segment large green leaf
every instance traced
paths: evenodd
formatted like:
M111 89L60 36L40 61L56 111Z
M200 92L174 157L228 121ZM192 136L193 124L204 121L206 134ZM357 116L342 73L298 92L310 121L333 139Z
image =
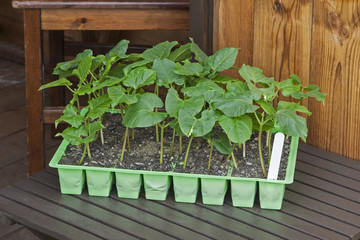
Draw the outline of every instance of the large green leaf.
M246 83L239 81L235 81L237 82L231 82L227 83L226 88L228 90L229 94L234 95L240 95L245 92L249 91L249 89Z
M78 85L78 89L75 90L75 94L79 95L80 96L87 94L91 94L94 90L91 85L91 83L86 83L88 84L84 84Z
M303 88L303 92L300 92L292 93L291 96L296 99L303 99L309 97L314 97L315 99L324 103L325 101L325 97L327 94L320 92L321 88L317 86L312 84L309 84L309 85Z
M210 91L214 91L220 93L220 94L224 94L225 90L220 87L214 82L210 80L206 79L201 79L197 85L193 87L191 87L183 88L181 91L188 96L192 97L197 96L204 96L206 92Z
M281 132L282 132L287 135L292 136L296 136L301 137L305 142L306 140L307 134L307 130L306 119L296 114L295 111L285 110L278 110L274 115L274 119Z
M129 41L127 40L121 40L114 48L110 50L108 54L107 53L106 58L109 58L115 55L119 57L124 57L128 48Z
M215 99L211 101L213 107L222 111L223 113L229 117L236 117L244 115L246 113L251 113L258 109L258 106L254 105L253 102L253 98L251 92L245 92L240 95L235 96L233 95L226 94L226 95L220 98Z
M200 76L203 72L203 68L201 64L197 63L192 63L188 61L185 61L183 66L179 63L176 63L176 69L173 70L176 74L184 76Z
M176 68L176 63L168 59L155 59L153 63L152 69L156 72L156 81L158 86L164 86L168 88L169 88L169 84L175 82L179 85L182 85L184 82L184 76L179 75L172 71Z
M230 145L230 141L226 134L218 134L219 139L213 138L212 137L212 141L215 147L219 152L223 154L227 154L227 155L231 153L232 151L232 146Z
M227 135L229 139L233 142L240 144L243 143L249 139L250 139L252 132L252 120L249 116L245 115L238 117L231 118L224 115L221 115L218 120L220 125Z
M58 75L62 75L67 73L71 73L72 69L77 68L79 63L85 58L91 56L93 56L93 54L92 50L88 49L87 49L82 52L76 55L75 59L69 61L63 62L58 63L56 67L54 69L53 74Z
M301 88L301 85L295 84L294 80L292 79L288 79L280 82L274 82L274 85L281 91L282 95L286 97L291 96L291 94L293 94L299 92Z
M120 86L116 86L108 88L108 92L109 96L112 101L111 105L112 107L113 108L121 103L132 104L136 103L138 100L137 96L135 95L130 95L126 93L125 94L125 89Z
M291 102L279 101L277 109L280 110L286 110L300 112L304 113L310 116L311 114L311 113L306 107L299 104L300 103Z
M275 113L275 109L272 104L273 104L272 102L268 102L263 100L259 100L255 102L258 104L259 104L262 109L269 115L271 115Z
M79 128L71 127L66 128L62 133L58 133L54 136L61 136L71 144L74 145L79 145L84 143L83 137L87 137L87 133L84 127L85 126L80 126Z
M152 62L152 60L140 60L142 61L137 61L133 63L128 65L123 69L124 75L128 75L129 72L133 69L139 67L145 66L147 64Z
M212 110L207 110L203 111L200 119L198 119L189 111L185 108L184 108L179 111L179 117L178 119L180 127L183 133L187 136L193 135L196 137L200 137L205 135L209 133L212 129L215 124L216 117L214 111Z
M129 106L126 112L124 117L123 124L127 127L131 128L142 127L149 127L154 125L164 120L166 116L166 114L154 112L154 108L159 108L163 107L163 103L161 99L155 94L151 93L145 93L140 95L137 103Z
M78 113L78 109L74 106L70 104L68 104L65 108L61 117L55 121L55 127L62 121L64 121L68 123L73 127L77 128L81 126L84 120L84 117L80 116Z
M177 119L175 119L170 122L170 127L175 130L175 131L178 136L185 136L185 135L182 131L180 127L179 123Z
M144 58L147 60L153 60L158 58L160 59L167 58L169 55L171 50L174 46L178 44L178 42L176 41L170 42L167 41L160 43L153 47L144 51L143 54Z
M74 74L78 76L79 80L80 78L79 84L82 84L86 79L90 72L90 70L92 62L93 57L91 56L89 56L85 58L79 63L78 68L73 71Z
M105 128L100 121L96 121L89 123L87 127L88 133L87 132L87 137L82 140L86 143L94 141L96 138L97 133L102 129Z
M109 76L103 81L102 82L96 81L93 82L93 89L94 91L105 88L106 87L111 87L119 83L120 83L125 80L125 77L117 78L118 77L113 77Z
M258 68L249 66L244 64L243 64L239 72L241 76L245 81L249 82L251 81L257 83L262 83L270 85L270 84L274 82L274 79L272 78L265 77L262 70Z
M168 59L173 60L171 61L177 62L185 60L191 58L192 55L191 54L190 43L183 45L178 48L169 54Z
M173 117L177 118L179 113L180 109L187 109L191 114L195 115L199 113L204 105L204 99L201 97L193 97L186 100L185 101L181 99L180 98L176 90L172 89L169 89L169 90L165 100L165 106L167 113L171 116L169 117Z
M60 78L60 79L53 81L47 84L43 85L38 89L41 90L52 87L61 86L70 86L73 84L70 81L65 78Z
M212 70L216 72L220 72L230 68L234 65L236 58L238 52L236 48L224 48L219 50L213 55L208 57L205 64L207 64Z
M190 50L194 53L195 57L195 61L196 59L199 63L203 64L206 60L208 57L200 48L194 41L191 37L190 39L191 43L190 46Z
M91 119L95 119L101 117L109 108L112 101L111 100L107 94L92 99L88 102L89 106L89 110L88 115Z
M137 89L141 87L146 85L150 85L154 83L156 76L155 72L153 70L141 68L136 68L138 69L134 69L131 71L123 82L124 85L128 87L133 87L131 88Z

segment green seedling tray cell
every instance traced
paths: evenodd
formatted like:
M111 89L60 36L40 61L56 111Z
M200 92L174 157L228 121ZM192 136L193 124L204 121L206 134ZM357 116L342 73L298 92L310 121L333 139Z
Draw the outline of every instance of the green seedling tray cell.
M139 196L141 190L142 182L142 176L141 174L131 173L127 173L117 172L115 173L116 179L116 186L119 199L120 198L124 198L137 199Z
M113 172L106 171L90 170L86 170L86 177L88 190L88 194L91 196L101 196L108 197L112 188L114 176Z
M253 205L253 196L255 196L257 182L259 185L260 207L267 209L280 209L282 204L286 184L293 183L299 138L292 137L285 179L283 180L271 180L256 178L232 177L230 167L228 176L219 176L196 174L169 172L164 172L124 169L58 164L64 154L66 149L69 144L65 139L63 141L49 164L51 167L58 168L61 192L65 194L81 194L85 180L85 171L89 170L93 171L108 172L108 180L114 172L116 176L116 185L119 197L132 198L138 198L141 187L141 176L143 176L146 198L153 200L165 200L171 183L171 177L174 181L174 189L176 201L183 202L192 202L196 201L196 193L199 187L199 181L193 179L200 179L202 188L202 196L204 204L214 204L219 205L223 204L224 198L227 188L228 182L231 181L231 191L234 206L249 207ZM94 193L94 195L102 195L107 196L112 184L108 184L105 188L102 193ZM220 190L213 190L218 186ZM191 182L187 187L186 182ZM128 185L123 187L121 184ZM179 181L179 179L187 179Z
M173 177L173 184L175 199L176 202L195 203L196 201L197 196L199 188L199 178L195 177L174 176Z
M144 174L143 176L144 180L145 198L151 200L158 200L162 201L166 200L167 195L171 184L171 179L169 175L160 175L148 174Z

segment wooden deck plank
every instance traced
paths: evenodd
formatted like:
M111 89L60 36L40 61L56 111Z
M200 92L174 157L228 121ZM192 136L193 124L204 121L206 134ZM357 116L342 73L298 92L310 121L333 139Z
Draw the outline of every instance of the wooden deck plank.
M6 122L0 121L0 139L9 136L14 133L18 132L24 129L25 124L26 126L25 113L25 106L20 106L20 107L12 109L12 110L1 113L1 118L8 120Z
M349 167L340 163L333 162L326 159L315 156L305 152L299 151L298 150L297 158L297 162L303 162L310 165L315 166L328 171L350 178L355 180L360 181L360 177L359 170L357 170L351 167Z
M360 228L360 216L350 212L344 210L319 201L303 195L292 191L293 190L287 189L284 198L286 201L299 205L308 209L312 211L320 213L332 218L336 219L351 225L355 227Z
M141 238L163 239L165 238L170 239L174 239L173 238L162 233L154 230L136 222L129 219L121 215L116 214L111 209L110 211L95 205L90 202L82 200L72 195L63 195L57 190L38 183L34 181L22 181L14 185L24 191L28 191L46 200L54 203L71 211L77 213L101 223L106 227L112 228L114 229L113 233L121 231L136 237ZM109 238L113 235L109 235L108 238ZM108 198L102 198L106 200Z
M159 202L159 204L175 209L188 215L203 221L206 221L216 226L221 226L225 230L239 235L240 236L247 237L251 236L255 239L282 239L279 237L271 234L263 230L244 223L218 213L217 212L209 211L205 208L201 206L199 199L196 204L177 203L173 199L168 197L167 201ZM222 206L218 206L218 208L222 208Z
M292 184L287 186L288 189L290 189L295 192L306 196L311 198L325 203L338 208L351 212L355 214L360 215L360 206L359 204L355 202L330 193L309 185L299 182L296 181Z
M101 239L93 235L80 230L76 227L54 218L50 217L46 214L41 213L34 209L28 207L11 199L8 199L0 195L0 206L1 210L5 215L9 215L14 220L35 230L37 230L55 238L62 239L73 239L74 235L79 239L98 240L96 239ZM33 220L36 219L36 221Z
M129 235L119 231L100 222L95 219L93 219L73 211L65 207L29 193L13 187L9 186L2 189L1 188L0 195L6 197L11 200L17 202L21 201L21 205L22 204L39 212L47 215L59 220L66 222L74 226L100 238L110 238L115 239L119 238L128 239L137 239ZM67 199L68 195L62 195L60 199ZM88 212L91 210L88 209L84 212Z
M360 181L332 172L319 168L321 167L314 166L310 164L299 161L297 163L297 168L299 172L315 177L334 184L339 185L344 188L352 190L356 192L360 193Z
M360 193L356 191L349 189L322 179L320 177L316 177L303 172L297 171L295 175L295 179L299 182L307 184L328 192L332 194L332 195L336 195L355 202L360 203Z
M21 106L25 106L26 101L25 98L25 83L19 83L10 88L8 88L0 89L0 94L1 98L0 105L0 113L11 110L15 108L17 108Z
M253 212L246 211L246 208L240 208L234 207L228 203L227 203L222 206L223 207L207 205L199 204L205 208L218 213L246 223L255 227L259 227L264 230L274 235L282 238L295 240L298 239L308 239L306 240L315 239L319 239L308 234L303 232L284 225L267 218L258 215Z
M25 158L26 156L26 132L24 128L22 131L18 132L0 140L0 169L10 164Z
M173 223L159 216L154 215L149 213L142 208L144 207L133 207L129 205L118 200L116 195L113 191L110 198L101 198L91 197L85 193L81 195L75 197L91 203L105 209L126 217L127 218L137 222L160 232L163 232L167 234L171 237L181 237L187 239L210 239L210 238L188 229L178 225L177 223ZM31 179L43 184L47 185L59 191L59 182L57 177L53 175L49 174L45 172L41 172L33 177ZM136 199L131 201L137 201Z
M299 145L299 150L310 154L327 160L333 162L358 170L360 170L360 166L359 162L341 155L326 151L310 145L300 142Z

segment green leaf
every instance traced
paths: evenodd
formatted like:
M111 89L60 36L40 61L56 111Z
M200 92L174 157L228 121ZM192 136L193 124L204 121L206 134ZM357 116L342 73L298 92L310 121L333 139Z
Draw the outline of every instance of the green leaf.
M311 113L306 107L299 104L300 103L291 102L279 101L277 109L280 110L286 110L300 112L307 114L309 117L311 114Z
M174 119L174 120L170 122L170 127L175 130L176 134L179 136L185 136L185 134L181 131L179 123L177 119Z
M198 119L189 111L185 108L182 108L179 112L179 117L178 119L180 127L183 133L187 136L193 135L196 137L200 137L205 135L209 133L212 129L215 124L215 118L216 120L215 112L212 110L206 110L202 112L201 117L202 118Z
M90 70L93 72L99 67L103 65L104 65L105 61L106 63L105 56L103 55L97 55L97 56L93 58L92 64Z
M168 59L173 61L176 62L182 61L188 59L192 57L190 46L191 44L190 43L183 45L178 48L169 54Z
M158 58L160 59L167 58L169 55L171 50L174 46L178 44L178 42L176 41L170 42L166 41L161 43L160 43L153 47L144 51L143 54L145 60L153 60Z
M111 100L107 94L106 94L99 97L91 99L88 103L89 105L89 110L88 115L91 119L95 119L100 117L109 109L111 102Z
M94 91L91 86L91 83L86 83L88 84L83 84L79 85L79 87L80 88L76 89L75 93L80 96L87 94L89 94L93 92Z
M108 92L109 96L112 101L111 105L112 107L113 108L118 105L122 103L125 103L129 105L132 104L136 103L138 100L139 99L135 96L137 95L130 95L125 93L125 89L120 86L116 86L108 88Z
M273 83L275 79L271 78L265 77L262 70L258 68L249 66L244 64L243 64L240 70L239 69L239 73L244 80L248 82L263 83L269 85Z
M70 86L73 84L70 81L65 78L60 78L60 79L53 81L47 84L43 85L38 89L41 90L52 87L61 86Z
M182 85L184 81L184 76L179 75L172 71L176 68L176 63L168 59L155 59L153 63L152 70L156 71L156 81L158 86L164 86L168 88L169 88L169 84L173 83L174 82L180 83L180 85Z
M193 38L190 38L191 43L190 46L190 50L194 53L195 57L195 61L196 59L199 63L204 64L204 63L208 57L200 48L194 41Z
M263 100L259 100L255 102L258 104L259 104L262 109L269 115L271 115L275 113L275 107L274 109L273 104L272 102L268 102Z
M80 116L78 113L78 109L74 106L70 104L68 104L65 108L61 117L55 121L55 128L57 128L58 124L62 121L69 123L71 126L77 128L81 126L84 120L84 117Z
M213 79L214 82L222 84L227 84L233 82L239 81L238 79L234 79L226 75L219 75L214 78Z
M94 141L96 139L96 135L101 129L105 128L100 121L94 121L87 125L88 131L88 136L82 140L85 142L85 143Z
M193 97L186 100L185 101L179 98L177 91L171 88L169 90L165 100L165 107L168 114L172 117L178 118L178 116L180 109L187 109L191 114L195 115L199 113L203 107L204 105L204 99L201 97Z
M78 68L73 71L73 72L80 80L79 84L82 84L86 79L90 72L90 70L92 62L92 56L88 56L79 63Z
M249 89L246 83L239 81L235 81L237 82L231 82L227 83L226 88L228 90L229 94L234 95L239 95L245 92L249 91Z
M281 92L283 96L288 97L295 93L299 92L301 87L301 85L299 85L295 84L293 79L289 79L279 82L274 82L274 84Z
M256 112L248 115L252 118L253 126L253 131L258 131L260 130L260 126L258 120L257 122L257 117L256 119L255 114L257 114L259 119L262 117L260 112ZM274 129L274 123L273 119L269 119L262 127L262 131L268 131Z
M192 63L188 61L185 61L183 66L179 63L176 63L176 69L173 70L176 74L184 76L200 76L203 72L203 68L201 64L197 63Z
M123 82L124 85L128 87L133 87L131 88L137 89L141 87L146 85L150 85L154 83L156 76L155 72L154 71L149 69L137 68L138 69L134 69L131 71Z
M122 78L124 75L124 69L127 65L120 63L119 63L108 72L108 76L118 78Z
M210 80L206 79L201 79L196 86L183 88L182 89L181 91L188 96L192 97L199 96L204 96L206 92L213 91L223 94L225 93L225 90L220 87L214 82Z
M253 98L251 92L245 92L240 95L235 96L228 94L227 93L224 97L212 100L211 102L214 108L217 109L221 110L223 113L229 117L236 117L244 115L246 113L251 113L258 109L258 106L254 105L253 102Z
M285 109L286 110L281 110L277 111L274 115L274 119L281 132L282 132L287 135L292 136L296 136L301 137L305 142L306 140L307 134L307 130L306 119L302 117L297 115L294 111L287 110Z
M54 136L61 136L71 144L74 145L79 145L84 143L83 138L81 137L86 137L87 135L87 133L84 127L85 126L80 126L79 128L71 127L66 128L62 133L58 133Z
M301 79L299 78L300 77L294 74L292 74L291 73L290 78L296 82L297 84L301 84Z
M212 70L216 72L220 72L230 68L234 65L236 58L238 52L236 48L225 48L218 50L215 54L207 58L205 64L207 64Z
M93 83L93 91L94 91L108 87L111 87L119 83L120 83L125 80L125 77L117 78L118 77L113 77L109 76L106 80L102 81L103 82L95 81Z
M115 55L119 57L124 57L128 48L129 41L127 40L121 40L116 46L107 53L106 58L109 58Z
M230 141L226 134L218 134L219 139L212 139L212 141L215 147L220 153L228 155L229 154L232 152L232 146L230 145Z
M224 115L223 115L219 117L219 123L223 130L224 130L228 137L231 141L236 143L241 144L250 139L252 132L252 120L249 116L245 115L238 117L231 118Z
M152 62L152 60L140 60L142 61L138 61L128 65L123 69L124 75L128 75L129 72L133 69L139 67L145 66L147 64Z
M320 92L321 88L317 86L312 84L310 84L302 89L305 92L299 92L291 94L292 97L296 99L301 99L301 100L308 97L313 97L317 100L322 102L325 103L325 96L328 94L322 93Z
M166 114L154 112L154 108L159 108L163 107L163 103L161 99L155 94L151 93L145 93L140 95L137 103L129 106L126 112L124 117L123 124L127 127L131 128L142 127L149 127L154 125L164 120L166 116Z

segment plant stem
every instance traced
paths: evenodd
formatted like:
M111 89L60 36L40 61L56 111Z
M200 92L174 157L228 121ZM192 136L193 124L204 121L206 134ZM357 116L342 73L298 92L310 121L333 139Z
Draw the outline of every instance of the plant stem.
M271 140L272 130L270 130L269 129L267 138L268 154L268 164L270 163L271 157Z
M175 138L175 134L176 132L174 128L173 131L172 141L170 155L171 157L173 155L173 151Z
M132 133L132 140L134 140L134 128L131 129Z
M197 145L196 149L199 149L201 146L201 138L197 138Z
M87 153L89 158L91 158L90 148L89 143L86 143Z
M128 150L130 152L131 152L130 141L130 135L128 132L127 136Z
M128 128L126 128L124 138L122 150L121 155L120 161L122 162L123 160L125 150L127 138L129 137L127 137L128 133Z
M79 165L81 165L86 153L86 146L84 143L84 148L82 156L78 164Z
M243 145L243 156L245 159L246 155L246 142L244 142Z
M183 164L183 169L187 168L186 167L187 160L189 151L191 146L191 143L193 139L194 135L191 135L188 145L186 153Z
M210 143L210 150L209 157L208 166L208 170L210 170L211 162L213 147L213 141L212 143L211 139L209 139Z
M235 168L237 168L238 167L236 161L234 154L234 150L236 146L236 143L234 143L232 149L231 153L228 155L228 160L231 155L232 159L232 160L234 164Z
M156 133L156 142L159 142L159 137L158 126L156 123L155 127ZM154 91L157 96L159 96L159 90L157 85L156 84ZM156 107L155 110L156 114L158 111L158 110Z
M262 135L262 129L263 125L261 123L260 126L259 130L258 143L259 153L261 165L264 176L266 177L267 175L264 163L262 152L261 141L262 143L261 139Z
M180 134L179 139L179 154L182 154L182 137Z
M100 129L100 136L102 145L104 145L104 140L103 131L104 130Z
M159 126L161 130L161 139L160 137L161 144L160 159L160 165L164 164L163 163L163 145L164 129L165 127L160 125Z

